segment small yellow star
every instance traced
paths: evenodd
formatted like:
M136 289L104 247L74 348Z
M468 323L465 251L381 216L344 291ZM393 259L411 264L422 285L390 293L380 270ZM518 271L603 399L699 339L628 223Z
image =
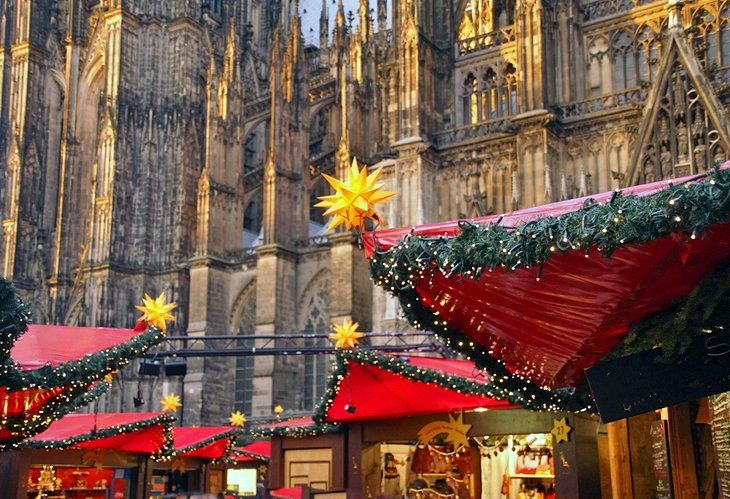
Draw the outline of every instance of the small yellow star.
M353 323L349 319L345 319L341 325L333 324L335 331L335 333L329 336L329 338L336 341L335 348L344 348L353 349L358 343L360 338L364 336L364 333L358 332L359 323Z
M360 170L354 157L347 177L344 182L324 174L321 174L337 192L333 195L318 197L321 201L314 206L326 209L324 216L334 216L327 229L330 230L344 223L348 231L355 226L363 231L366 218L383 223L381 219L375 210L375 204L383 202L397 193L381 190L385 184L376 182L382 170L382 166L368 176L366 165Z
M153 299L146 293L143 302L144 306L134 306L144 314L138 321L147 323L148 325L156 327L166 333L166 320L175 321L174 317L168 313L177 307L175 302L165 304L165 294L163 291L157 299Z
M284 408L280 405L276 405L274 409L274 413L276 414L280 414L284 412Z
M551 431L552 435L555 437L556 441L555 443L559 443L562 441L569 442L569 434L572 429L567 422L567 418L564 418L558 419L553 419L553 427Z
M160 401L162 406L162 410L168 412L176 412L178 408L182 406L180 402L180 396L173 394L169 394Z
M232 413L229 419L231 425L241 427L245 425L246 419L245 414L240 412L241 411L236 411Z

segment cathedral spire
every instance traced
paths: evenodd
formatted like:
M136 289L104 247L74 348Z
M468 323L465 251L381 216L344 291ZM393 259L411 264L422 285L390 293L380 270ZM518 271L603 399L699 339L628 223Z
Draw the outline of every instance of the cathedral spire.
M320 22L319 32L320 38L320 50L326 50L328 44L329 26L328 11L327 0L322 0L322 8L320 16Z
M369 38L370 34L370 18L369 11L368 0L359 0L359 4L358 11L360 26L359 27L360 31L360 35L362 42L366 42Z

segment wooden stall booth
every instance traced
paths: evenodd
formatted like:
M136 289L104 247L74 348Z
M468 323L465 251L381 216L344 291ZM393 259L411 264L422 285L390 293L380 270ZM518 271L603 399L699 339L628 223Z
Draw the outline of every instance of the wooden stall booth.
M226 496L231 497L262 497L268 487L269 464L271 457L271 443L268 439L251 443L242 447L234 447L231 457L233 462L228 464L226 470Z
M328 389L316 411L315 421L284 423L269 429L272 434L272 457L270 486L274 488L306 485L316 491L346 491L348 497L468 498L523 499L529 497L600 498L596 418L582 415L528 411L494 396L488 382L489 376L469 361L411 356L396 356L356 350L338 351Z

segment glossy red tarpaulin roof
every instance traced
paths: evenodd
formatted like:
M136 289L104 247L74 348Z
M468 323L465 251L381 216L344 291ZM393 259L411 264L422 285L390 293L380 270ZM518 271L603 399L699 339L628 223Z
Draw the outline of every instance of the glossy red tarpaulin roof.
M254 442L243 447L235 448L234 453L237 461L251 461L263 458L268 460L271 456L271 441L257 441L259 442Z
M333 402L330 406L325 418L327 421L341 423L376 419L380 420L411 416L442 413L480 408L491 409L506 409L519 407L507 401L498 400L482 395L470 395L430 383L412 380L385 369L380 365L361 364L354 359L350 359L348 372L339 385ZM409 356L408 364L424 369L462 378L475 383L487 385L487 380L471 361ZM347 412L345 405L354 406L354 412Z
M223 426L219 427L173 427L174 449L178 455L186 457L194 457L208 459L219 459L225 457L229 442L236 432L236 428L229 426ZM198 445L207 440L213 440L202 447L194 448Z
M292 487L290 488L282 488L271 491L270 494L273 497L293 499L301 499L302 495L302 487Z
M275 423L262 425L259 427L263 429L284 428L286 427L291 428L307 428L315 425L312 416L303 416L282 421Z
M458 283L438 272L419 281L415 287L424 304L464 335L467 341L474 340L486 351L503 360L510 370L522 372L537 382L551 387L580 384L586 368L596 363L625 336L629 325L667 307L674 299L690 292L701 279L730 257L730 224L715 225L695 241L676 233L655 241L620 248L608 259L595 250L586 258L583 252L573 251L552 257L545 265L539 283L536 268L510 271L500 268L484 273L479 282L467 278ZM410 233L419 236L453 236L459 232L457 221L415 227L378 231L363 238L368 256L373 254L373 237L381 249L388 249ZM580 209L587 198L580 198L505 214L501 224L508 226ZM622 190L625 194L648 195L667 187L667 180ZM490 216L474 220L480 224L497 222L501 216ZM608 200L614 192L589 196L599 202ZM687 179L675 179L672 183L679 183Z
M133 452L152 454L158 452L163 445L167 422L159 422L143 428L137 429L127 429L121 433L110 437L94 438L94 432L129 425L138 424L146 426L145 422L161 417L165 413L100 413L98 414L70 414L54 422L43 432L27 440L37 443L54 443L59 444L75 437L83 437L84 441L77 443L68 443L68 447L87 449L100 449Z
M27 332L18 339L11 349L11 358L18 363L23 370L37 369L49 363L54 366L73 360L78 360L89 354L95 353L127 342L141 332L132 329L85 327L77 327L30 324Z

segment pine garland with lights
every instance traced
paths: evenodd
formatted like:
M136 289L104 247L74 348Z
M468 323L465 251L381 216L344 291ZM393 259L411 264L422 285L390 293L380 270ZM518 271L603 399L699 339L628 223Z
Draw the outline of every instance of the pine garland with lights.
M12 283L1 277L0 278L0 369L6 368L10 363L10 350L21 334L27 331L27 325L30 320L30 313L18 296Z
M251 435L261 438L268 438L274 436L278 436L300 438L321 435L341 431L342 426L338 424L334 424L319 422L315 421L313 425L307 426L292 426L262 427L264 426L255 427L250 430Z
M229 457L238 439L242 432L240 429L232 429L212 436L190 445L181 448L175 449L163 455L152 456L155 461L167 461L183 454L203 448L225 438L228 439L226 446L221 458L210 460L213 463L221 462Z
M22 443L22 447L40 449L64 449L84 442L101 439L150 428L157 425L162 425L168 430L175 419L172 415L163 414L151 418L134 422L114 426L78 435L62 440L49 440L45 441L33 440L27 440Z
M240 449L233 449L233 454L237 456L243 456L257 460L266 461L270 461L272 457Z
M453 237L409 237L387 251L376 250L370 261L370 272L375 283L398 297L407 320L416 328L433 331L443 339L447 347L472 359L476 365L489 371L496 396L519 404L527 408L542 410L594 410L587 388L546 390L522 376L511 373L502 363L424 306L415 287L417 282L440 272L453 280L479 279L484 272L499 268L512 271L522 268L535 268L538 281L545 263L556 253L600 251L608 259L618 247L653 241L673 233L683 233L693 240L712 226L726 221L730 210L730 169L714 169L687 182L676 184L669 183L666 189L649 196L624 195L618 190L603 204L589 198L581 209L560 215L538 219L512 227L505 227L495 223L480 225L465 221L460 222L461 233Z

